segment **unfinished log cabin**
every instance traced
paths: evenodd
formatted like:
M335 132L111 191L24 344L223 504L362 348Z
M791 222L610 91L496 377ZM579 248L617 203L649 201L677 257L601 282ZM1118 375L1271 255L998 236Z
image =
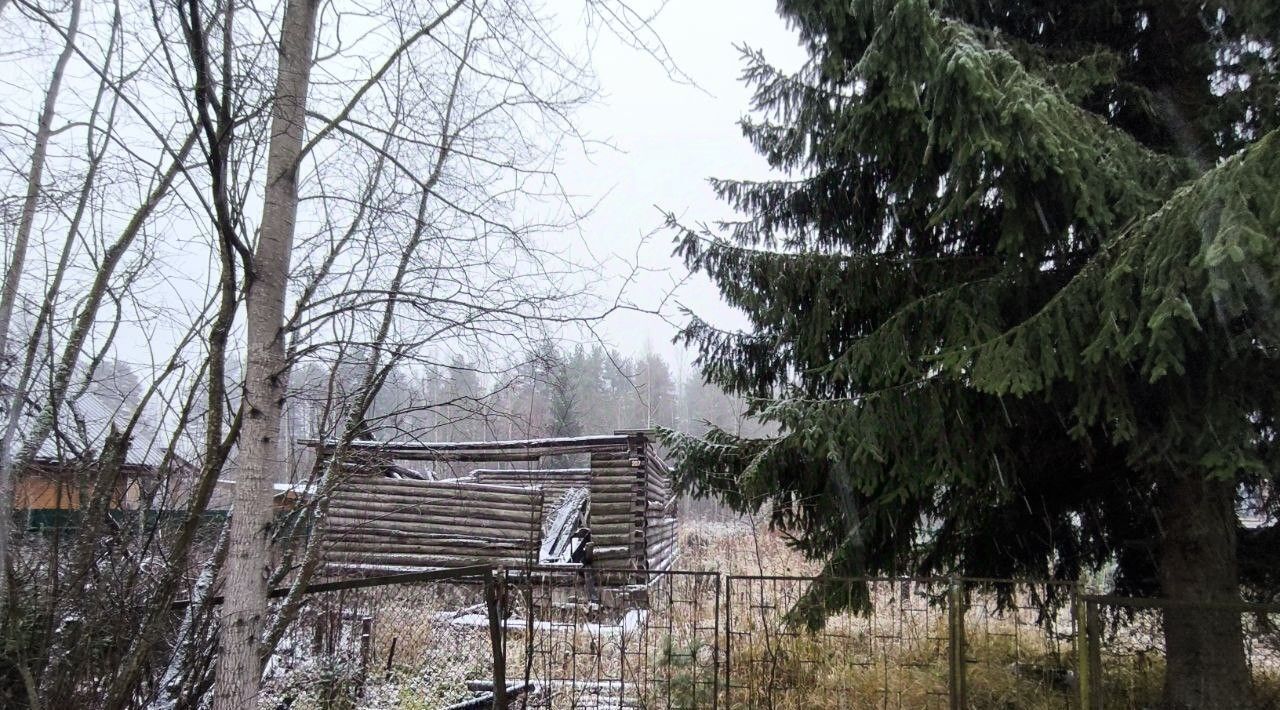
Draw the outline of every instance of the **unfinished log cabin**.
M607 435L515 441L434 443L357 441L341 451L344 477L332 494L325 529L324 559L327 575L376 574L481 565L519 569L552 567L647 571L670 569L676 553L676 502L669 469L658 454L651 434L641 431L622 431ZM428 462L451 471L408 475L405 464ZM323 456L335 455L332 443L308 441Z

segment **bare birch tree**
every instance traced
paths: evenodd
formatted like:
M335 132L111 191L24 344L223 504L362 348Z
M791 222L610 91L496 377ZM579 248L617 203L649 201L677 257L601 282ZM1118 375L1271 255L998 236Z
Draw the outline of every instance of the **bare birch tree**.
M287 465L279 437L282 411L287 389L288 366L285 354L284 317L297 211L297 187L306 121L306 109L319 0L287 0L282 23L278 73L273 101L265 200L257 245L248 264L246 310L248 364L244 388L245 411L227 556L225 587L220 626L217 684L213 699L214 710L234 710L252 705L256 699L261 670L258 646L266 612L267 553L270 541L272 483L277 472Z
M71 0L64 43L50 77L34 138L27 178L26 191L15 236L10 249L10 257L0 289L0 377L11 370L12 358L9 352L9 340L12 318L23 276L26 257L37 210L37 203L41 196L46 156L53 127L57 102L67 65L73 55L80 22L80 0ZM26 395L21 388L5 388L0 393L9 422L0 441L0 511L12 510L14 493L12 447L17 414ZM9 568L12 521L10 515L0 515L0 575L6 575ZM0 584L0 611L7 604L9 584Z
M581 142L571 114L594 93L587 62L559 46L546 11L522 0L457 0L364 8L291 0L279 11L233 0L137 0L61 5L19 0L0 6L4 27L49 63L27 93L44 97L34 128L15 129L17 109L0 108L0 129L23 137L1 147L14 176L0 168L5 213L19 217L3 227L11 261L0 295L5 393L19 392L5 411L2 465L19 478L60 460L69 464L79 528L56 529L48 544L26 538L13 585L24 605L4 618L5 639L0 703L68 707L196 706L211 686L217 707L240 707L255 702L263 660L293 619L303 589L319 564L317 526L300 542L287 533L302 517L275 517L271 489L289 467L280 427L293 365L309 361L329 377L319 405L323 436L344 442L366 434L379 420L421 431L411 414L448 405L474 409L511 379L522 343L560 327L592 322L611 307L550 238L576 223L581 214L555 178L556 156L566 143ZM486 382L460 397L417 394L372 412L387 379L399 371L414 379L450 366ZM87 431L81 409L123 352L133 357L137 379L102 431ZM645 19L612 0L585 0L587 15L624 34L646 35ZM234 510L224 536L211 535L206 512L221 479L235 479ZM337 461L313 462L310 475L323 493L339 481ZM146 479L131 472L139 445L159 448ZM267 583L292 586L284 605L268 614ZM185 591L195 599L182 623L172 624L171 603ZM307 513L323 518L327 497L321 494ZM220 608L208 601L221 580L226 602ZM243 348L243 382L235 364Z

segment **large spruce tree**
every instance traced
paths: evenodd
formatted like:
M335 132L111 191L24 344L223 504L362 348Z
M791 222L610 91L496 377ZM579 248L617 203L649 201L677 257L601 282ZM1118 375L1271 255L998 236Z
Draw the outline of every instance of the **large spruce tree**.
M1243 500L1270 506L1277 481L1276 431L1280 378L1280 11L1270 0L1134 2L1023 0L780 0L780 11L802 36L811 58L798 72L784 73L749 51L745 78L754 86L754 114L741 125L747 138L785 178L773 181L714 180L718 194L747 218L706 229L679 228L678 249L690 268L715 280L726 300L750 317L750 333L723 332L694 317L684 332L708 380L754 400L753 413L779 427L778 437L750 440L714 430L700 440L669 435L685 484L745 510L765 507L830 574L950 574L1072 578L1116 561L1118 592L1208 601L1275 595L1280 539L1276 527L1242 530L1236 513ZM1176 608L1165 614L1168 707L1240 708L1248 683L1239 615Z

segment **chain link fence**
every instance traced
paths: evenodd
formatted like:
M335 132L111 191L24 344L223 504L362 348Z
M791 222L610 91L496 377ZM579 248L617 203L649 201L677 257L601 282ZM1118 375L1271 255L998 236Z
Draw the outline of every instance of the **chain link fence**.
M1158 706L1164 680L1163 600L1081 595L1067 583L961 578L844 578L721 575L714 572L605 570L557 567L499 570L477 567L316 584L308 588L297 616L268 661L260 707L329 710L352 708L462 709L500 707L558 710L709 708L1044 708L1142 708ZM1280 707L1280 605L1223 605L1241 617L1257 708Z
M311 585L299 611L268 663L259 707L337 710L349 708L482 708L495 707L567 709L716 707L719 690L720 574L673 571L648 572L551 568L499 570L471 569L402 575Z
M492 572L487 566L437 572L417 573L312 585L305 594L297 617L284 634L266 665L260 707L336 710L347 708L441 708L476 698L477 681L492 680L495 668L490 619L495 627L499 620L492 602ZM476 614L486 622L477 626L453 624L459 614Z
M507 579L504 630L507 677L527 689L527 708L715 708L719 691L720 574L712 572L595 570L572 570L546 568L512 573Z

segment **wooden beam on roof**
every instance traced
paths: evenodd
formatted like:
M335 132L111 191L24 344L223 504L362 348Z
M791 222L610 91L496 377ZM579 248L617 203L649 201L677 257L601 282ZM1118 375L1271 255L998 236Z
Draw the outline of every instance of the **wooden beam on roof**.
M631 440L643 435L614 434L577 437L566 437L505 441L469 442L437 442L355 441L345 447L348 453L365 453L385 455L399 460L477 462L484 461L534 461L543 457L584 453L626 452ZM338 444L331 440L301 439L298 444L317 448L326 453L332 452Z

